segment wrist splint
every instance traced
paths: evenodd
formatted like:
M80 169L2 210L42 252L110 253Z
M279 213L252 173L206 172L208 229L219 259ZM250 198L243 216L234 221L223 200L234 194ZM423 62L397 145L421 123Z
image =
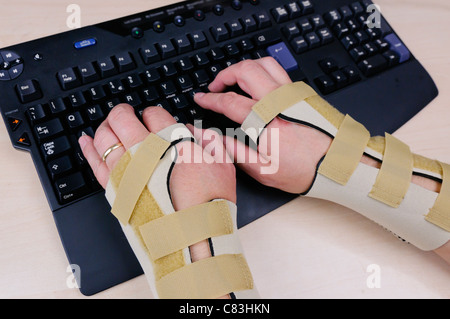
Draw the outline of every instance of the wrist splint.
M142 142L129 149L123 156L112 172L106 190L106 197L112 208L112 212L119 221L130 244L143 269L155 298L182 299L186 298L193 299L216 298L228 294L232 297L241 298L254 298L258 297L249 268L244 257L237 234L236 219L236 205L226 200L219 199L180 211L175 211L169 191L169 182L172 170L178 155L176 145L181 142L196 141L184 125L178 124L167 128L156 134L151 134ZM195 262L191 261L190 246L203 240L208 240L212 257Z
M301 81L283 86L270 93L254 105L251 112L242 125L242 130L258 145L259 137L270 122L276 117L283 120L308 126L317 129L333 138L331 146L317 168L315 180L309 190L302 195L331 201L353 209L392 232L397 236L423 250L433 250L440 247L450 240L450 166L412 153L409 147L388 133L383 137L372 137L365 127L347 115L342 114L323 99L310 87ZM429 178L442 183L440 193L435 193L410 182L413 174ZM377 168L361 163L363 154L381 163L381 168Z

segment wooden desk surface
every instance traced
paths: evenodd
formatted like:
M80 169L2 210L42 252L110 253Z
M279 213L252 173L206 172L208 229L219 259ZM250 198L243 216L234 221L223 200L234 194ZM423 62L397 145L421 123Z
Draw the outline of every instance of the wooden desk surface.
M299 198L240 230L240 236L257 286L263 298L450 298L450 267L431 252L422 252L411 246L403 244L381 228L352 211L334 204L312 199ZM77 289L68 288L66 281L70 274L66 271L68 264L52 216L32 162L28 153L15 151L11 146L3 121L0 121L0 173L0 298L84 298ZM445 0L378 0L384 15L435 80L440 91L440 96L394 135L410 145L415 153L450 163L450 58L450 39L447 34L450 30L450 3ZM74 2L81 6L82 26L108 20L175 2L174 0L131 0L126 2L118 0L101 1L73 0L15 0L4 4L0 24L0 48L67 30L66 21L66 7ZM151 298L145 277L141 276L98 294L92 298ZM370 265L378 265L380 272L380 288L369 288L367 284L373 274Z

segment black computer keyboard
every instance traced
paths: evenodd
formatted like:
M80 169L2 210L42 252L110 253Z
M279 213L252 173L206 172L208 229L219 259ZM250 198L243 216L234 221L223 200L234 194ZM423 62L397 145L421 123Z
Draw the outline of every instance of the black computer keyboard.
M0 50L0 108L14 147L30 152L44 188L70 262L85 265L85 282L84 293L90 294L139 273L140 269L127 247L118 227L108 213L109 208L103 197L103 191L97 182L76 141L83 134L94 136L96 129L115 105L126 102L135 108L138 117L148 105L157 105L168 110L180 124L202 119L206 125L222 128L238 125L218 115L201 109L193 101L193 94L207 90L207 86L221 70L240 61L271 56L279 62L294 81L305 81L342 112L350 114L369 128L373 134L392 132L412 117L437 95L437 89L429 76L385 19L381 17L381 27L370 28L366 23L372 13L370 1L324 0L264 0L230 1L201 0L184 2L21 44ZM262 186L240 174L238 186L239 226L245 225L289 200L292 196ZM114 269L104 261L94 261L83 255L83 250L97 251L104 260L134 259ZM109 273L109 279L98 279L98 271Z

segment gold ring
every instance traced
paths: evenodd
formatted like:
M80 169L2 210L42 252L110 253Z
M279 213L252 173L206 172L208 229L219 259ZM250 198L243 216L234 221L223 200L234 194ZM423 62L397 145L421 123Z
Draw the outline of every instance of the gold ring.
M103 158L103 162L106 162L107 157L115 150L123 146L123 144L119 142L120 143L115 144L106 150L104 154L103 155L102 160Z

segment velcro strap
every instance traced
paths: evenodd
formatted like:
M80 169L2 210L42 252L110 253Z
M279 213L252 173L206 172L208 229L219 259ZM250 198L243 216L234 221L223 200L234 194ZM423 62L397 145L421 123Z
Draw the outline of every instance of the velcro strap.
M154 260L161 258L170 254L188 247L205 239L234 233L233 232L233 222L227 201L221 200L198 205L184 210L178 211L160 218L154 220L141 226L139 230L151 257Z
M411 182L413 167L413 157L409 147L405 144L391 135L386 133L385 138L385 149L381 167L369 196L390 206L396 208L401 204L410 186Z
M302 101L317 94L312 88L303 82L296 82L294 83L286 84L268 94L252 107L252 111L244 121L241 128L256 142L257 139L267 124L268 124L281 113L297 103Z
M163 299L208 299L217 298L230 293L243 290L253 289L253 280L247 262L242 254L227 254L201 260L188 265L168 274L156 282L156 287L159 297Z
M111 211L122 224L127 225L135 206L143 190L148 182L160 160L171 144L155 134L151 133L140 145L127 167L121 180L119 186Z
M342 185L346 185L359 163L370 138L370 133L364 126L356 121L348 115L346 115L323 161L319 168L318 172L322 175Z
M439 164L442 166L443 174L443 179L440 192L436 200L434 206L430 210L430 212L426 215L425 219L430 222L440 227L449 232L450 232L450 165L442 163Z

